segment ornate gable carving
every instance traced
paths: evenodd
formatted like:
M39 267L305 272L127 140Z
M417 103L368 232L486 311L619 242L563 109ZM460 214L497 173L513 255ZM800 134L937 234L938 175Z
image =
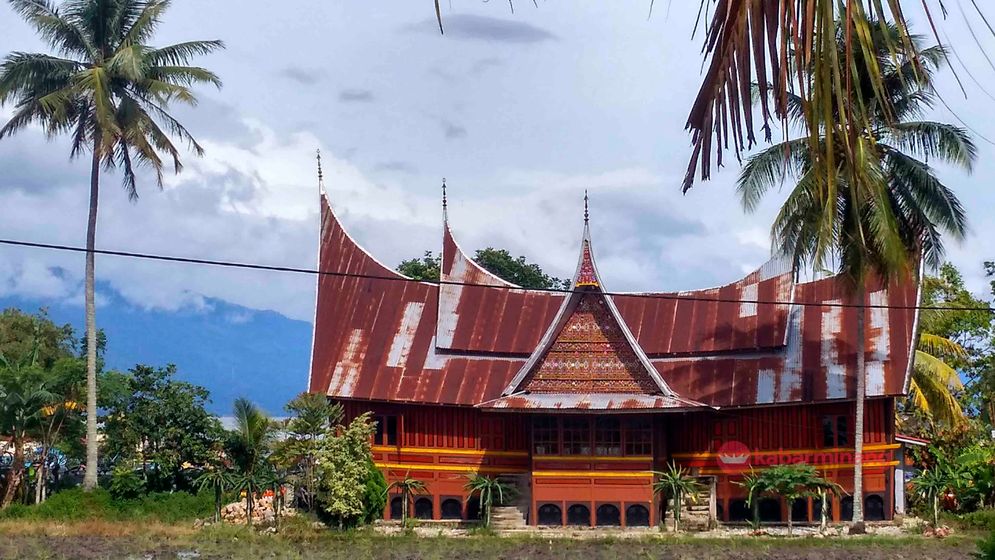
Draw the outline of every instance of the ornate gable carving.
M621 327L610 311L603 295L593 291L581 295L572 313L545 354L536 364L526 379L523 387L525 391L539 393L638 393L651 394L660 392L658 385L648 374L636 353L627 340Z

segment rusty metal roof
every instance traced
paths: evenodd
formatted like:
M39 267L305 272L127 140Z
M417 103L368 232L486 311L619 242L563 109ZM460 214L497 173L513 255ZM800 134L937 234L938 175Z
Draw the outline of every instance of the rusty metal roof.
M374 259L346 233L323 194L319 263L322 271L376 276L372 278L319 275L314 338L309 389L339 398L474 406L498 400L538 347L564 302L565 295L513 287L473 263L458 247L447 224L443 238L443 280L473 284L458 286L411 281ZM773 263L739 281L720 288L672 294L612 295L623 323L659 375L677 397L720 407L853 398L855 391L855 308L675 300L671 296L746 300L842 303L848 301L840 283L833 278L795 285L790 275ZM907 309L867 308L867 395L901 395L910 356L914 311ZM912 306L918 301L914 284L868 287L867 303ZM581 404L581 395L555 402ZM626 399L609 399L617 409Z
M699 406L676 398L658 395L622 394L602 393L520 393L506 396L480 404L479 408L490 409L525 409L533 411L582 410L646 411L651 410L685 410L690 407Z

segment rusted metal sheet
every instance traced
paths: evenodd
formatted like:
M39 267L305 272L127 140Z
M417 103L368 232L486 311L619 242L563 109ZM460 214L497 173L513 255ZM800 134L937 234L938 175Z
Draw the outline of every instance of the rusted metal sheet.
M375 276L368 278L319 275L310 390L345 399L473 406L498 399L535 350L564 299L562 295L509 288L469 262L446 229L444 271L451 280L478 284L457 289L408 280L377 261L350 238L322 196L321 270ZM614 295L620 316L656 370L678 397L720 407L843 399L855 397L856 309L843 307L679 301ZM873 396L901 395L910 353L914 313L912 309L866 309L867 395ZM789 278L769 266L735 284L693 294L728 299L755 299L784 301L837 303L851 301L838 281L833 278L792 286ZM872 305L915 306L917 294L913 282L888 286L869 285L865 302ZM603 399L585 393L556 401L561 405L597 407ZM664 397L637 394L630 406L638 408L651 400ZM627 399L615 399L611 406L622 408Z
M444 229L441 278L443 283L440 287L436 344L440 349L529 356L552 321L564 298L562 294L518 288L477 265L457 244L447 223Z
M480 404L481 409L520 409L538 411L573 410L614 410L621 411L679 409L683 410L693 407L689 403L673 398L662 396L631 394L591 393L533 393L511 395Z
M741 280L722 287L682 292L629 294L612 296L617 307L643 349L649 357L680 355L689 355L774 348L784 346L793 284L790 271L781 260L773 260ZM786 302L778 305L752 303L757 301Z
M652 360L654 365L671 388L681 396L715 406L736 406L849 399L856 397L856 365L857 349L855 337L858 308L838 306L851 300L835 278L796 285L795 302L830 304L826 306L793 305L788 322L787 343L784 347L760 352ZM865 350L866 394L871 397L900 395L910 355L914 310L905 308L916 305L916 287L908 283L894 283L886 289L879 284L869 286L864 299L869 308L865 309Z

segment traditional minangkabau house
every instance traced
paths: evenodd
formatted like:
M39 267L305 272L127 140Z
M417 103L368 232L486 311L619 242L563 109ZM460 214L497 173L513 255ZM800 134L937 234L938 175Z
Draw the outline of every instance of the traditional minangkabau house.
M750 516L739 480L745 470L804 460L852 493L855 412L857 308L843 304L853 300L836 277L797 284L791 271L774 260L742 279L722 287L675 293L610 293L599 275L586 210L572 292L521 289L485 271L461 250L444 219L441 284L413 281L377 261L347 234L323 192L321 199L320 269L328 274L319 276L310 388L344 404L348 418L370 411L379 423L372 452L390 481L409 476L426 482L427 494L415 497L411 514L428 519L463 519L476 516L476 500L465 501L467 475L478 472L515 482L530 525L650 525L660 522L662 507L652 488L654 474L673 462L712 483L711 510L719 522L745 521ZM912 285L869 286L866 295L866 405L863 503L868 521L893 518L896 492L895 400L907 392L918 289ZM764 520L819 521L821 507L817 499L798 500L793 507L770 497L759 506ZM852 514L852 495L831 502L831 519L845 522ZM402 500L394 496L384 516L400 517Z

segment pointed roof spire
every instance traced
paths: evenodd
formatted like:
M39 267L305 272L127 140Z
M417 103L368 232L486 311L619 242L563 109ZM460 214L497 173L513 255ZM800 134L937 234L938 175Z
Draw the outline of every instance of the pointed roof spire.
M323 178L323 173L321 161L321 156L320 149L316 149L317 171L319 188L322 190L324 189Z
M584 220L585 226L589 225L589 200L588 191L589 190L585 189L584 202Z
M444 221L448 221L447 198L447 191L446 178L442 178L442 205L443 211Z
M575 276L574 283L574 287L599 287L600 283L591 252L589 221L589 198L587 190L585 190L584 203L584 229L582 241L582 251Z

